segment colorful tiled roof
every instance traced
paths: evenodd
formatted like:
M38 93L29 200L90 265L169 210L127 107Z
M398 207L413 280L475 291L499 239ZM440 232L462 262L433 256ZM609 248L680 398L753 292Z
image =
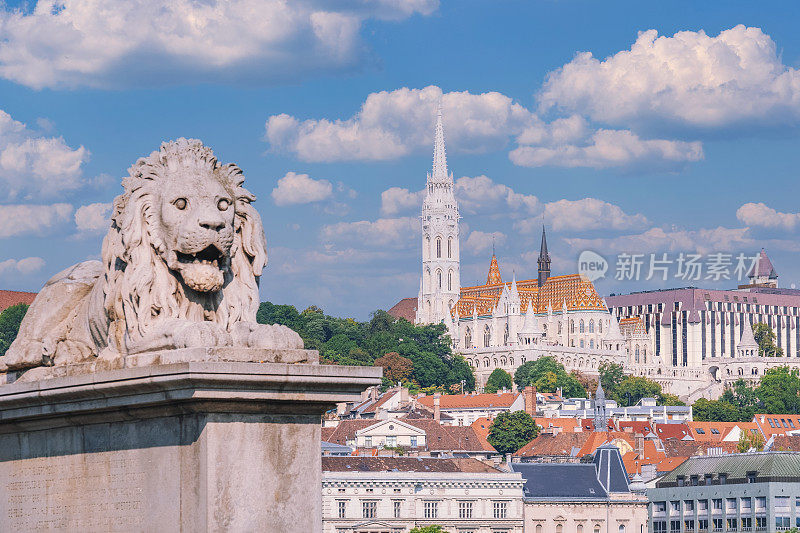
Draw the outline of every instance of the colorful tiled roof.
M29 305L33 303L37 293L31 292L0 290L0 312L14 305L22 303Z
M602 310L606 309L592 282L587 277L577 274L548 277L542 288L538 286L537 279L520 280L516 282L521 304L521 312L526 313L529 304L533 304L533 312L537 314L547 313L549 304L555 312L560 312L565 303L569 311ZM511 282L505 283L489 284L462 288L460 298L452 311L457 311L460 318L467 318L473 315L474 310L478 316L490 315L497 304L505 286L511 288Z
M685 423L661 423L656 425L656 434L662 441L667 439L688 440L693 440L694 438L690 429Z
M576 456L576 452L582 448L591 435L589 432L563 432L555 435L547 433L543 433L519 449L514 455L518 457L566 456Z
M493 253L491 260L486 285L496 285L502 283L502 281L496 256Z
M685 423L690 428L694 439L699 441L718 442L722 441L733 429L737 427L747 431L752 430L757 430L757 424L749 422L718 422L694 421Z

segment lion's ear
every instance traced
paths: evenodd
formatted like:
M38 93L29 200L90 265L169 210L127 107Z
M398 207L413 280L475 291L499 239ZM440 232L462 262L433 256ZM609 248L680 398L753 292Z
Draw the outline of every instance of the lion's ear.
M253 276L260 276L267 262L266 240L260 216L253 206L248 202L240 202L238 209L238 214L240 222L241 242L242 251L248 256L252 269Z

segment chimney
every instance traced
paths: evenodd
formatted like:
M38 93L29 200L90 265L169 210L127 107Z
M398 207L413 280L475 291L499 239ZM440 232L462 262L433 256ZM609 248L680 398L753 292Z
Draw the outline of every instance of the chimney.
M401 404L406 404L409 400L409 390L406 388L401 386L399 392L400 396L399 400Z
M441 415L440 410L440 400L441 394L437 392L437 393L434 394L434 420L438 422L440 422Z
M642 434L638 434L638 432L635 436L635 440L637 452L639 455L640 459L644 459L644 435Z
M524 401L524 406L525 412L535 418L537 409L536 400L536 388L530 385L525 387L523 391Z

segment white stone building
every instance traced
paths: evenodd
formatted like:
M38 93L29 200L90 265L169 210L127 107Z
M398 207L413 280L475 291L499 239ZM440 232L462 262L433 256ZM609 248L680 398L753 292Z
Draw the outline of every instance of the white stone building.
M422 273L417 305L416 323L439 323L448 316L460 293L459 230L459 213L454 194L454 184L452 172L448 172L441 110L440 106L435 129L435 141L432 173L428 173L426 192L421 214L422 232Z
M447 459L380 457L322 457L323 533L408 533L413 527L437 524L454 533L523 533L523 479L519 473L503 472L474 459Z

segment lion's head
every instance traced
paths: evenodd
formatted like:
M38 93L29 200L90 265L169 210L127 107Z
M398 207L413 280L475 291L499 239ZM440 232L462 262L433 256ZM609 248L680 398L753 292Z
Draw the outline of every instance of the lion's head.
M103 243L103 261L106 269L105 306L110 320L109 339L121 348L124 335L143 336L149 324L166 319L177 318L199 321L212 320L228 328L238 320L254 321L258 303L258 278L267 260L265 239L260 217L251 204L256 198L243 187L244 177L237 165L219 163L210 149L197 140L181 140L163 143L158 151L135 162L123 182L124 193L115 199L111 227Z

